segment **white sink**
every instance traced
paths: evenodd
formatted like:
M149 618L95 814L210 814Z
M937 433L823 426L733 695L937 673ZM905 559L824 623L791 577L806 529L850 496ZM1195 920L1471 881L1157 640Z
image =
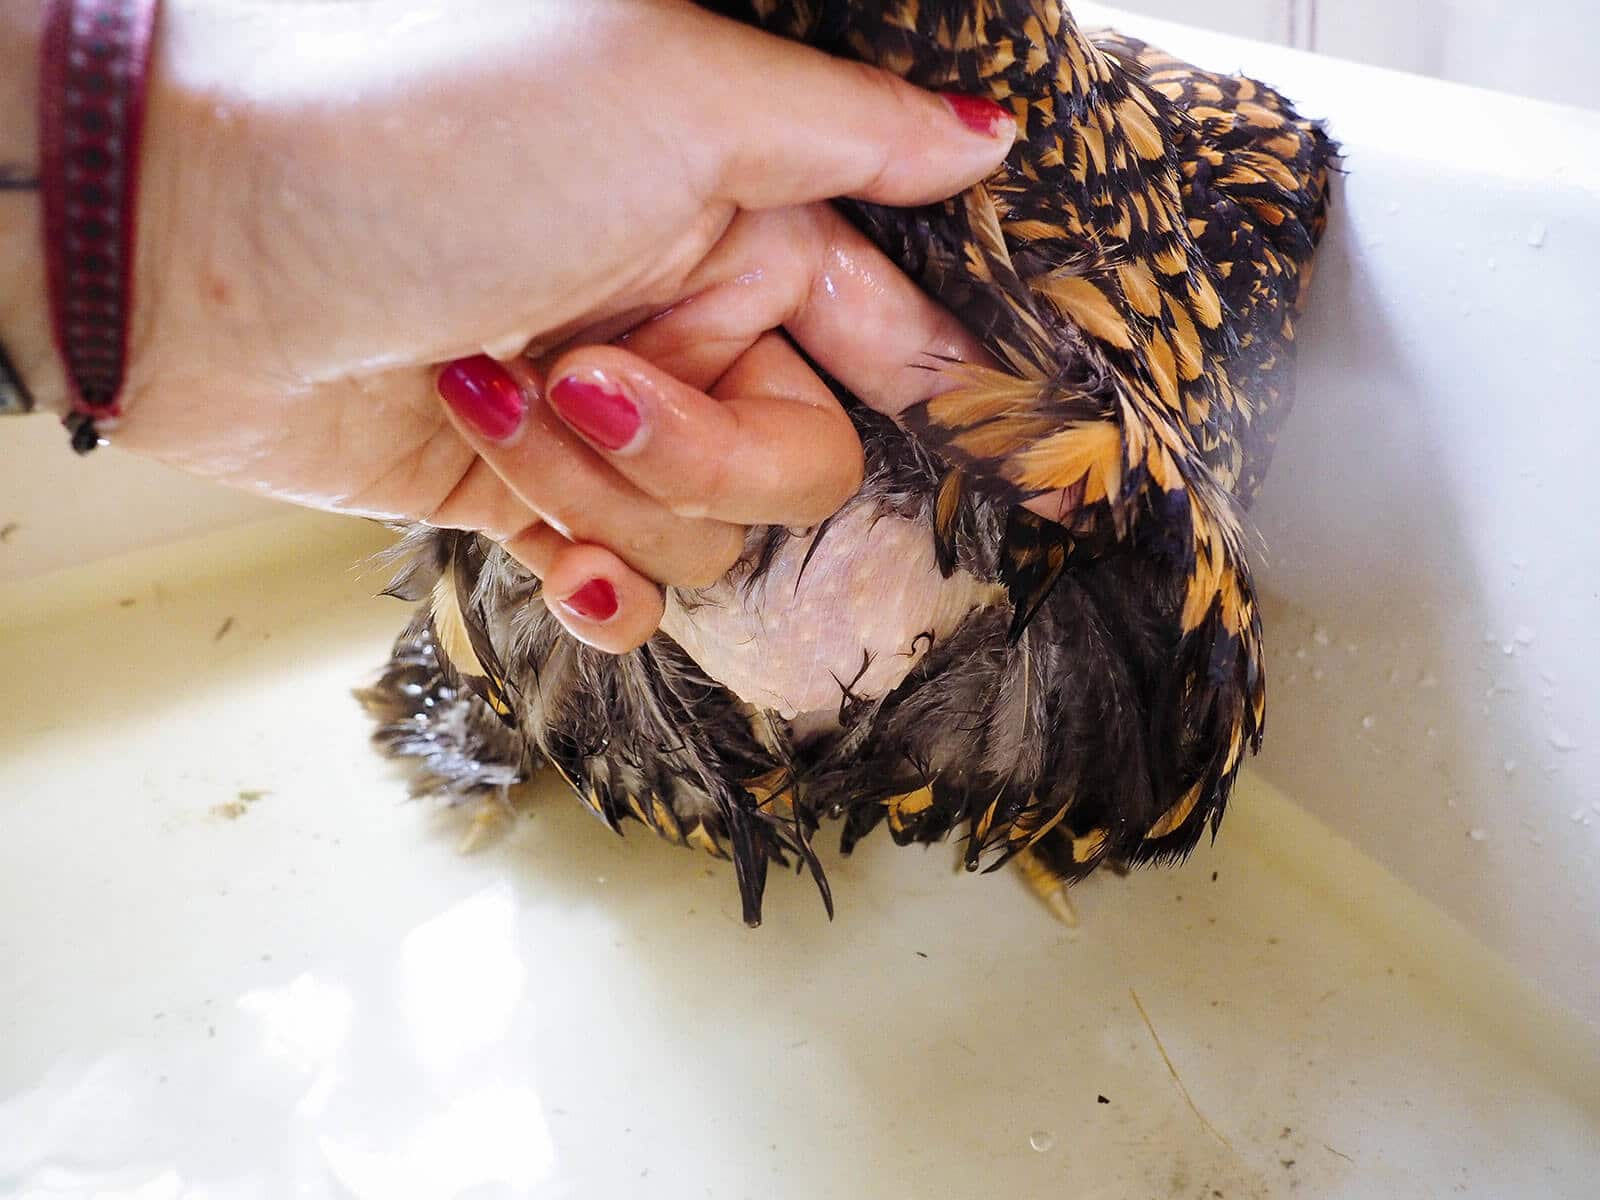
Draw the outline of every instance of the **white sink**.
M1442 914L1260 781L1246 778L1220 839L1181 870L1092 880L1077 891L1082 928L1072 935L1010 877L955 874L955 850L899 850L881 836L830 868L841 915L829 925L808 879L775 879L763 928L745 930L727 868L642 835L616 839L555 785L533 790L533 813L473 854L459 852L466 816L407 801L400 773L367 747L368 722L348 692L381 660L405 608L372 595L382 573L351 570L382 540L365 525L299 516L71 571L0 593L0 650L27 701L0 738L0 948L10 969L0 985L0 1194L33 1197L539 1196L788 1197L1184 1196L1591 1196L1600 1108L1596 1041Z

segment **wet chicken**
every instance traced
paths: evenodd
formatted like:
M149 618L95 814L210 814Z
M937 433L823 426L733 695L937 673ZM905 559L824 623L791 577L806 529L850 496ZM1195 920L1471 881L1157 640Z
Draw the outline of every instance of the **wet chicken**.
M1203 71L1113 32L1086 34L1057 0L721 0L708 7L937 88L991 96L1014 110L1021 132L1007 163L983 185L939 206L908 210L844 203L851 220L986 342L1000 368L946 363L958 386L890 422L841 393L866 446L867 477L856 499L815 530L753 529L741 564L716 587L671 593L663 630L640 650L615 659L576 643L544 609L538 583L497 547L470 534L419 528L407 537L396 593L421 603L380 682L364 694L390 751L416 759L419 788L465 800L551 769L612 829L634 820L667 839L732 859L747 921L757 922L769 863L799 860L833 904L815 841L825 822L837 823L845 851L882 823L900 844L960 837L969 870L1020 860L1028 880L1059 907L1062 887L1099 866L1179 860L1220 820L1243 756L1260 745L1265 706L1261 627L1247 559L1243 512L1258 490L1289 402L1295 326L1324 219L1332 143L1266 85ZM1052 521L1019 506L1058 491L1067 497Z

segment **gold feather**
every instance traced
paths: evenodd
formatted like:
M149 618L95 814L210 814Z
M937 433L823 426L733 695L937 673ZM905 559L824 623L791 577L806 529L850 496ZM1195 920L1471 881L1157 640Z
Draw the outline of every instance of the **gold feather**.
M465 676L486 677L486 671L474 650L457 594L453 572L446 572L435 585L433 591L432 621L439 650L457 672Z
M443 659L507 726L515 726L516 720L505 673L496 656L482 623L464 607L463 595L470 595L475 583L475 574L471 568L474 546L470 539L475 535L461 534L455 540L449 562L433 588L431 620L436 642Z
M1044 492L1071 487L1081 481L1085 483L1084 504L1092 504L1104 499L1118 497L1121 491L1123 442L1121 428L1109 421L1073 423L1051 435L1028 446L1018 454L1019 484L1030 491Z
M1033 281L1031 286L1051 301L1059 311L1092 337L1102 342L1124 349L1133 349L1133 337L1126 322L1114 303L1091 280L1075 275L1052 275Z

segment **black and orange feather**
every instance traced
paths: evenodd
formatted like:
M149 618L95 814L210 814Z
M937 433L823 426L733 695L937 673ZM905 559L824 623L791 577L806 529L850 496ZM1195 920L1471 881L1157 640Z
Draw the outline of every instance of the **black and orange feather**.
M670 839L733 857L749 919L758 917L767 861L798 857L827 889L811 838L824 818L842 819L845 849L883 821L897 842L932 841L964 828L968 866L996 865L1023 851L1061 879L1077 879L1105 860L1133 863L1182 857L1220 819L1243 756L1261 743L1265 705L1261 626L1246 551L1243 512L1258 490L1289 402L1295 323L1325 219L1332 142L1273 90L1250 79L1208 73L1113 32L1085 34L1059 0L719 0L708 7L831 52L880 65L925 87L991 96L1015 113L1020 135L1003 168L981 185L946 203L908 211L848 202L841 207L875 242L981 338L999 366L943 364L955 386L890 424L844 396L868 450L863 498L927 524L940 572L964 571L1005 589L1006 611L977 609L888 695L842 702L836 730L804 737L725 691L664 634L623 660L607 660L567 638L538 604L538 586L494 548L462 534L418 533L436 574L433 646L454 662L484 705L521 732L520 774L549 762L608 824L632 817ZM374 692L389 741L415 734L416 709L383 683ZM748 560L757 574L787 531L756 531ZM1059 493L1053 521L1020 506ZM471 790L477 779L444 777L446 789ZM396 659L416 656L416 626Z

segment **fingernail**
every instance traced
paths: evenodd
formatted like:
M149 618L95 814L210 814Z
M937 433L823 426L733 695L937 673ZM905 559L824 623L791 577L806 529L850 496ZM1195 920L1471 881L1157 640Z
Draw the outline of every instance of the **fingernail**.
M494 441L502 441L512 436L520 426L526 410L526 403L517 382L502 365L485 354L453 361L442 370L437 383L438 394L468 424L483 436Z
M560 602L562 606L584 620L599 623L607 621L616 615L619 606L616 590L610 582L601 577L590 580Z
M997 137L1003 130L1013 128L1014 124L1011 114L999 104L990 99L954 93L943 93L942 97L963 124L972 131L986 137Z
M595 371L583 376L564 376L548 388L548 400L566 422L596 445L611 451L621 450L634 440L642 426L638 406L618 386Z

